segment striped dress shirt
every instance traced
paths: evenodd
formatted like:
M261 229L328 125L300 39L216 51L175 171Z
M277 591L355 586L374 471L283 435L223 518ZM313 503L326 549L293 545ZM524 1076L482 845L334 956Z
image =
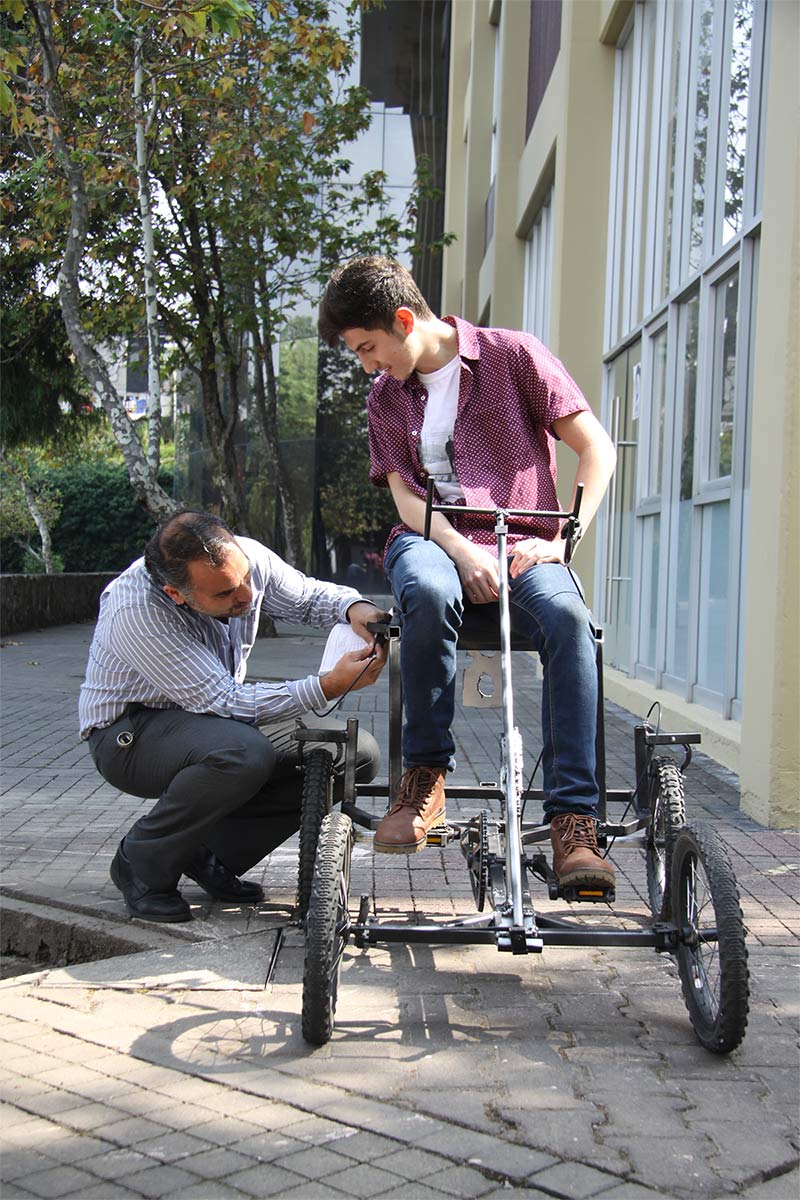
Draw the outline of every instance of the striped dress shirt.
M257 541L240 536L235 540L252 565L253 607L242 616L222 621L173 602L150 576L140 558L104 589L79 702L80 737L86 739L93 730L116 722L129 704L222 716L258 725L289 718L327 704L318 674L295 681L245 683L247 661L254 644L261 612L277 619L317 627L329 627L346 620L347 609L363 597L354 589L308 578Z

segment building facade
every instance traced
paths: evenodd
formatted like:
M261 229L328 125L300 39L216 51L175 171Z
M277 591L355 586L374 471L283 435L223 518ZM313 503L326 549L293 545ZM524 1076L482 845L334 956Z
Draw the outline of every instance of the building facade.
M485 324L527 329L545 341L569 368L618 447L618 467L607 498L577 563L606 633L607 695L642 716L657 699L665 729L700 728L705 751L740 774L743 808L766 825L789 826L800 820L800 666L798 389L800 326L800 163L797 85L800 6L778 0L456 0L451 9L451 56L445 228L458 236L443 258L443 309ZM574 467L564 458L560 488L567 500Z

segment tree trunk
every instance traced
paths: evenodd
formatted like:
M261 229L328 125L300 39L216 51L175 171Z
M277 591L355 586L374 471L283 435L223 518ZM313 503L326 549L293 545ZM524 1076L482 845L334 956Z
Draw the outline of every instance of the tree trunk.
M211 291L206 276L199 219L196 209L190 204L181 203L180 208L188 238L188 251L192 267L192 302L198 319L198 331L195 340L199 360L196 365L200 380L201 399L206 432L214 460L215 470L215 482L221 494L226 517L239 533L247 534L246 504L241 473L233 437L235 418L226 417L220 402L220 383L217 365L217 350L213 332L215 320Z
M277 496L276 506L279 512L287 560L299 570L305 570L305 556L297 513L297 503L291 479L280 451L277 416L278 393L273 360L273 342L269 323L265 318L262 322L254 321L254 395L256 412L264 439L269 467L273 474Z
M51 535L49 525L37 502L35 494L29 486L23 469L17 466L7 455L4 449L0 448L0 459L6 468L14 477L19 485L24 497L25 503L38 531L41 545L41 556L47 574L57 573L53 556ZM21 541L19 545L32 551L33 547L25 547Z
M143 266L148 357L147 369L148 379L148 425L147 462L152 474L156 477L160 466L160 452L162 431L161 404L160 348L154 242L152 220L149 173L147 166L146 135L146 119L143 97L143 83L144 73L141 36L134 39L134 109L135 117L137 184L142 232Z
M112 383L107 367L83 327L80 305L79 273L84 251L89 212L82 168L71 153L65 137L63 119L57 97L57 64L50 5L37 0L31 7L43 53L43 91L52 148L67 181L70 194L70 226L58 278L59 301L68 338L81 370L103 406L122 454L136 498L157 521L175 511L177 505L161 488L147 461L133 425L125 409L123 400Z

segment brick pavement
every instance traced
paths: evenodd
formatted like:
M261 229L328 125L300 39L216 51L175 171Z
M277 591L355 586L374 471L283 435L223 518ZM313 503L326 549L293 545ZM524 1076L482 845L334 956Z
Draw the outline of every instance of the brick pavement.
M713 822L728 846L740 883L751 957L751 1019L743 1046L726 1060L702 1051L690 1030L673 962L646 950L550 949L535 959L499 955L491 947L390 946L346 953L334 1040L313 1052L298 1033L303 947L291 927L270 980L265 981L276 928L287 924L293 899L296 847L290 842L252 874L268 888L265 904L246 910L211 904L193 884L183 889L196 917L189 927L153 927L129 920L106 872L117 841L146 805L105 785L75 736L75 705L92 627L71 626L12 637L0 652L3 704L3 886L8 914L15 905L77 925L91 921L131 941L134 954L46 969L0 984L1 1196L341 1197L555 1197L744 1196L757 1200L794 1200L798 1192L798 1062L797 1055L798 835L762 828L738 812L737 778L698 753L687 775L688 810ZM372 856L366 835L354 851L353 894L371 892L382 914L445 916L472 911L470 884L457 847L407 858ZM460 779L496 778L497 712L470 708L458 714ZM319 659L320 640L284 628L280 639L259 643L250 670L266 677L307 673ZM620 878L614 922L635 927L646 914L644 872L638 850L620 847L612 853ZM609 785L631 784L633 716L607 706ZM347 706L385 743L387 697L385 681ZM538 723L538 687L517 681L517 721L524 732Z

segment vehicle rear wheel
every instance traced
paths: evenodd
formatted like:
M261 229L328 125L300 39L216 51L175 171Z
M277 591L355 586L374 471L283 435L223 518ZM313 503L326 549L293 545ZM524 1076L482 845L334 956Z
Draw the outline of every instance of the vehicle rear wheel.
M645 854L648 895L651 911L655 920L669 920L671 911L670 873L675 841L680 830L685 824L685 806L683 778L676 762L669 758L658 757L653 760L649 780L649 802L650 816L647 829Z
M736 1048L744 1036L748 1017L749 977L743 920L735 876L722 840L713 828L702 822L690 822L678 833L672 861L672 911L679 937L677 959L683 994L692 1026L701 1044L714 1053L725 1054Z

